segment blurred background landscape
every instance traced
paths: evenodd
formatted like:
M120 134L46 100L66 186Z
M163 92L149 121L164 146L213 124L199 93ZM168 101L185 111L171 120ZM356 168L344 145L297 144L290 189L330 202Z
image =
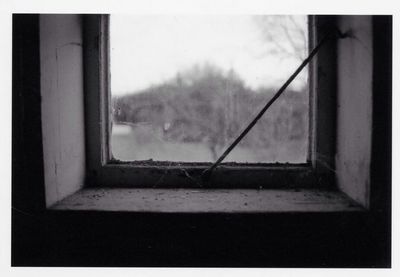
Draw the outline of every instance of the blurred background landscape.
M112 118L111 147L114 158L125 161L144 160L188 162L214 162L224 150L242 131L307 55L307 18L303 16L229 16L177 17L165 16L141 17L111 16L111 38ZM308 75L305 69L297 79L273 105L225 160L237 162L280 162L301 163L306 161L308 142L309 93L307 83ZM118 35L119 25L132 19L131 36L122 35Z

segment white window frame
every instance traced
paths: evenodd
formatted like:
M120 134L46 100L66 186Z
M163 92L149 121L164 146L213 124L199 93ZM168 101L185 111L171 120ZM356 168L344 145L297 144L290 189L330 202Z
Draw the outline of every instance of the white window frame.
M86 186L161 188L191 188L204 186L201 182L196 181L200 175L212 163L152 163L146 164L135 162L117 162L112 160L108 139L111 121L109 104L110 100L109 44L108 36L109 26L109 15L84 15L84 22L85 99L87 176L86 181ZM303 164L240 164L234 165L222 164L216 169L207 185L213 188L328 188L335 187L334 181L335 123L336 71L335 61L336 57L336 43L332 41L325 44L310 64L309 68L310 84L310 90L309 149L307 162ZM311 48L327 30L327 26L335 24L333 17L321 16L309 16L309 39Z

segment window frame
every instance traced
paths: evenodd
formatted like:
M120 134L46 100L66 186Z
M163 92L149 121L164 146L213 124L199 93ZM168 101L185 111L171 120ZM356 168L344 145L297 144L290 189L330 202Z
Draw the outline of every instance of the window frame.
M85 112L87 169L86 186L158 188L198 188L204 186L199 177L202 172L209 167L212 163L193 163L161 162L148 163L134 162L123 162L112 160L110 151L108 135L111 126L109 105L110 101L109 43L108 36L109 16L104 15L85 15L83 19ZM336 43L331 41L322 47L309 66L309 78L310 82L309 99L309 142L307 163L301 164L279 164L261 163L257 164L231 163L221 164L213 173L212 177L207 183L207 187L220 188L334 188L334 166L336 82ZM309 41L310 49L326 31L326 26L335 24L334 16L309 16Z

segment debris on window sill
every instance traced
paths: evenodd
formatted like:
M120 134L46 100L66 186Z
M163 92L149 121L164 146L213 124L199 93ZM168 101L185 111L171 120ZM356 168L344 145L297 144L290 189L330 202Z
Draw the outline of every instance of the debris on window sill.
M277 190L267 189L263 190L249 189L165 189L116 188L88 188L83 189L59 202L49 209L54 210L87 211L114 211L160 213L265 213L288 212L322 212L363 211L364 209L339 191L312 189L281 189Z

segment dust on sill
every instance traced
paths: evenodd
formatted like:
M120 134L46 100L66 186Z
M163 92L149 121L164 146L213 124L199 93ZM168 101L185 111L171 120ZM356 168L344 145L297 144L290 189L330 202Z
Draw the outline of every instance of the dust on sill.
M299 189L275 190L267 189L263 190L249 189L201 189L197 190L191 189L157 189L135 188L90 188L83 189L59 202L49 209L56 210L85 211L116 211L162 213L258 213L281 212L330 212L353 211L363 211L364 209L339 191L333 191L313 189Z

